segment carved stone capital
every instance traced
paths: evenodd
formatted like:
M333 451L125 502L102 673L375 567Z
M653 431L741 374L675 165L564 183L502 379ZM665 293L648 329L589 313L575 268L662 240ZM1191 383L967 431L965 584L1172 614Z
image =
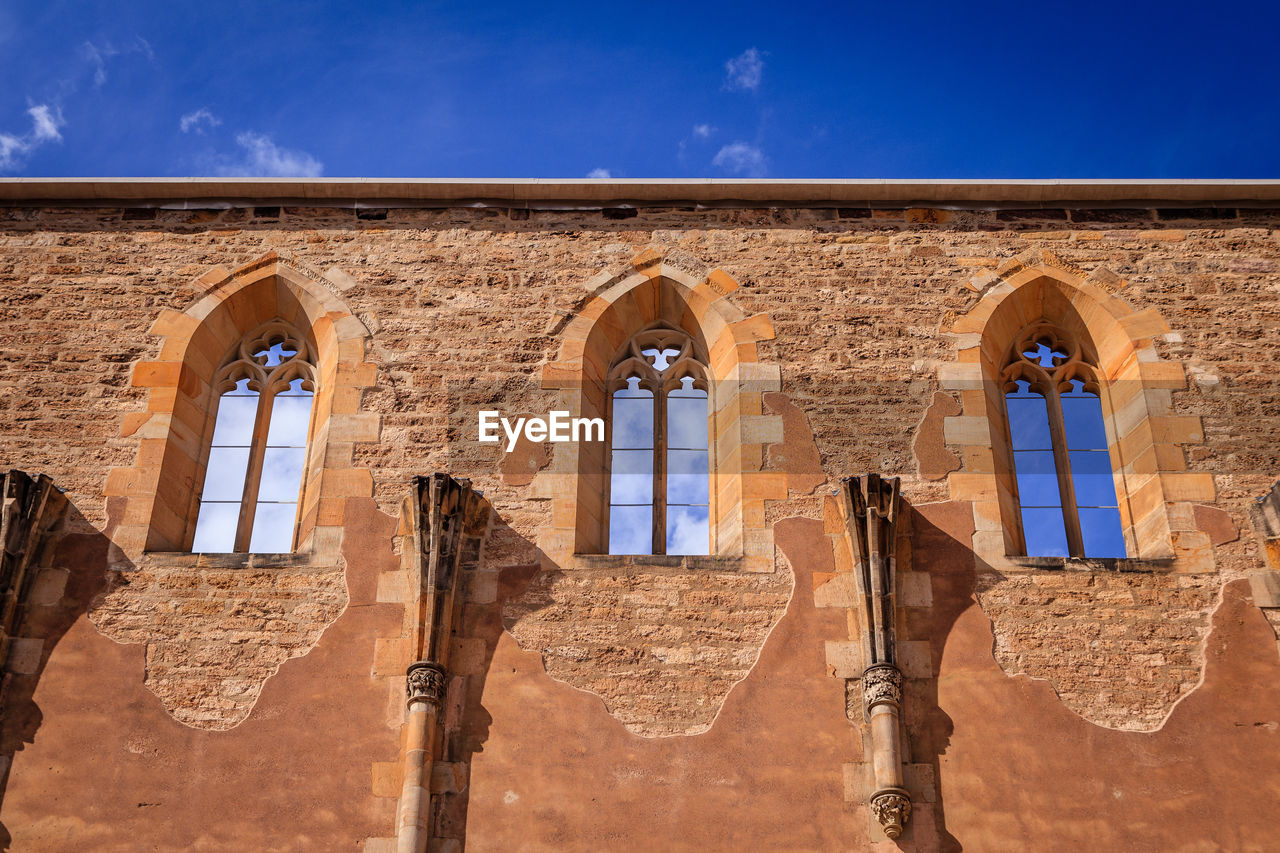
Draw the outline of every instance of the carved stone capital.
M897 707L901 707L902 674L896 667L890 664L881 664L866 669L863 674L863 706L868 715L877 704L891 704Z
M889 839L896 840L901 836L905 825L909 820L911 812L911 802L908 792L902 788L880 790L872 796L870 806L873 813Z
M441 707L445 691L445 670L440 664L430 661L418 661L409 666L407 672L407 702L411 704L421 701L426 702L437 708Z

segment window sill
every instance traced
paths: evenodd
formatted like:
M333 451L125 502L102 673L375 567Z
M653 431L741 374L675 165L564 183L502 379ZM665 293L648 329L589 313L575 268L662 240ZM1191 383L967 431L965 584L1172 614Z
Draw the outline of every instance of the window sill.
M1127 558L1081 558L1009 556L1005 558L1011 563L1030 569L1049 570L1059 570L1096 573L1168 573L1172 571L1175 561L1171 558L1149 559Z
M637 555L575 554L566 568L582 570L608 570L623 571L666 569L681 571L703 571L740 572L745 560L740 556L698 555Z
M174 567L240 569L255 568L286 568L313 565L312 554L299 552L287 553L213 553L191 552L144 552L142 562Z

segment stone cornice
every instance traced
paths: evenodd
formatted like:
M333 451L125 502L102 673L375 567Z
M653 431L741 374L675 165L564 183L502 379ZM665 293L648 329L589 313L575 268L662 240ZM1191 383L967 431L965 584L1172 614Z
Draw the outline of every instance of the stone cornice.
M0 205L21 206L147 207L194 208L287 205L347 207L494 207L542 209L591 209L661 206L728 207L835 207L896 209L919 207L963 209L1056 208L1280 207L1280 180L897 180L829 179L825 180L605 179L136 178L0 178Z

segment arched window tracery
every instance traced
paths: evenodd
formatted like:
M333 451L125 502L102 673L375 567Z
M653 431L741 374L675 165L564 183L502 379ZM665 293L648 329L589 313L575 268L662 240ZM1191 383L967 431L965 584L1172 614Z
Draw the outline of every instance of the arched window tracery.
M1095 357L1051 322L1039 321L1023 329L1008 353L1001 376L1020 517L1023 552L1029 556L1126 557L1126 550L1101 401L1102 392Z
M608 374L610 445L608 521L608 552L612 554L660 554L703 555L710 553L709 373L704 358L696 353L694 340L685 333L660 324L636 334L623 346Z
M280 553L292 551L295 546L299 498L303 484L316 374L313 358L304 337L282 322L273 320L246 336L215 377L214 388L219 400L206 463L192 550L200 552L243 552Z

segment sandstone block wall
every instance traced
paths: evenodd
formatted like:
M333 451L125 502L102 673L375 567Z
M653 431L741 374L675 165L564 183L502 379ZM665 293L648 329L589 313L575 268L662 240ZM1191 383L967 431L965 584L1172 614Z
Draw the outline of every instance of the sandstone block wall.
M69 495L86 528L108 539L120 524L140 524L106 499L108 471L139 465L145 434L132 434L148 396L134 373L138 364L161 361L162 340L148 333L163 311L184 312L206 294L211 269L223 276L274 251L280 263L318 279L368 330L356 414L378 419L348 446L354 468L370 480L377 509L354 511L355 498L325 506L325 522L368 548L354 560L395 566L390 532L410 477L435 471L470 478L495 509L492 532L454 655L469 668L452 688L451 765L469 768L475 751L492 736L495 752L470 798L485 820L500 820L505 780L523 765L504 688L626 735L595 734L610 756L630 749L628 738L709 738L729 750L712 723L723 712L736 726L763 724L738 702L803 658L801 693L838 703L811 756L769 755L761 773L825 772L830 763L833 802L867 825L856 722L845 718L843 680L857 673L848 651L853 624L839 626L830 529L795 548L806 554L803 567L776 555L772 571L718 573L644 564L588 569L551 563L539 538L565 509L538 485L558 452L524 445L513 456L474 441L475 410L545 414L558 398L543 383L543 369L560 354L564 330L592 299L594 283L631 269L636 257L670 258L673 267L720 271L739 286L727 295L744 316L767 315L774 333L753 342L761 362L780 367L780 389L762 394L758 474L761 531L793 519L823 530L824 501L840 477L871 471L903 478L903 499L955 528L924 517L907 548L912 579L902 618L912 623L908 740L918 749L909 778L939 804L969 777L950 776L935 709L948 631L965 638L965 654L982 645L961 613L976 601L1004 675L1042 679L1079 724L1137 733L1158 731L1203 683L1223 586L1265 565L1261 541L1250 534L1249 506L1280 476L1280 210L1131 210L640 209L626 219L588 210L392 209L369 213L331 207L237 207L223 210L14 207L0 210L0 465L46 474ZM1204 434L1167 436L1185 449L1185 473L1202 475L1212 490L1182 497L1198 506L1182 523L1213 557L1189 572L995 571L974 558L971 497L957 496L947 476L972 470L967 446L947 440L962 394L946 388L947 372L971 343L951 332L980 299L982 283L1012 259L1049 253L1105 290L1107 282L1126 282L1120 296L1137 311L1151 311L1169 328L1152 342L1161 360L1182 367L1188 380L1168 393L1172 412L1200 419ZM168 725L199 728L204 738L253 722L263 685L372 612L360 608L395 607L407 599L394 568L354 605L350 548L322 565L215 567L149 559L108 575L105 561L77 616L113 642L143 648L134 677L159 697ZM343 665L366 671L381 735L398 736L402 682L398 626ZM355 745L343 760L371 765L364 818L387 817L399 780L383 742L376 756ZM462 838L479 817L467 814L467 769L438 784L452 796L440 837ZM947 809L922 810L918 849L945 847ZM587 796L585 784L546 771L562 797ZM566 818L532 808L521 819L543 829ZM586 691L596 705L576 704L546 678ZM343 697L319 687L305 700L340 708ZM805 835L805 849L838 849L821 833ZM588 832L561 849L602 849ZM769 697L770 720L785 719L786 699ZM495 732L464 708L484 702ZM622 781L613 805L622 811L635 801ZM537 769L556 754L544 749L524 757ZM21 754L8 788L20 790ZM849 744L832 741L847 722ZM770 658L770 643L794 643ZM73 667L48 677L79 678Z

